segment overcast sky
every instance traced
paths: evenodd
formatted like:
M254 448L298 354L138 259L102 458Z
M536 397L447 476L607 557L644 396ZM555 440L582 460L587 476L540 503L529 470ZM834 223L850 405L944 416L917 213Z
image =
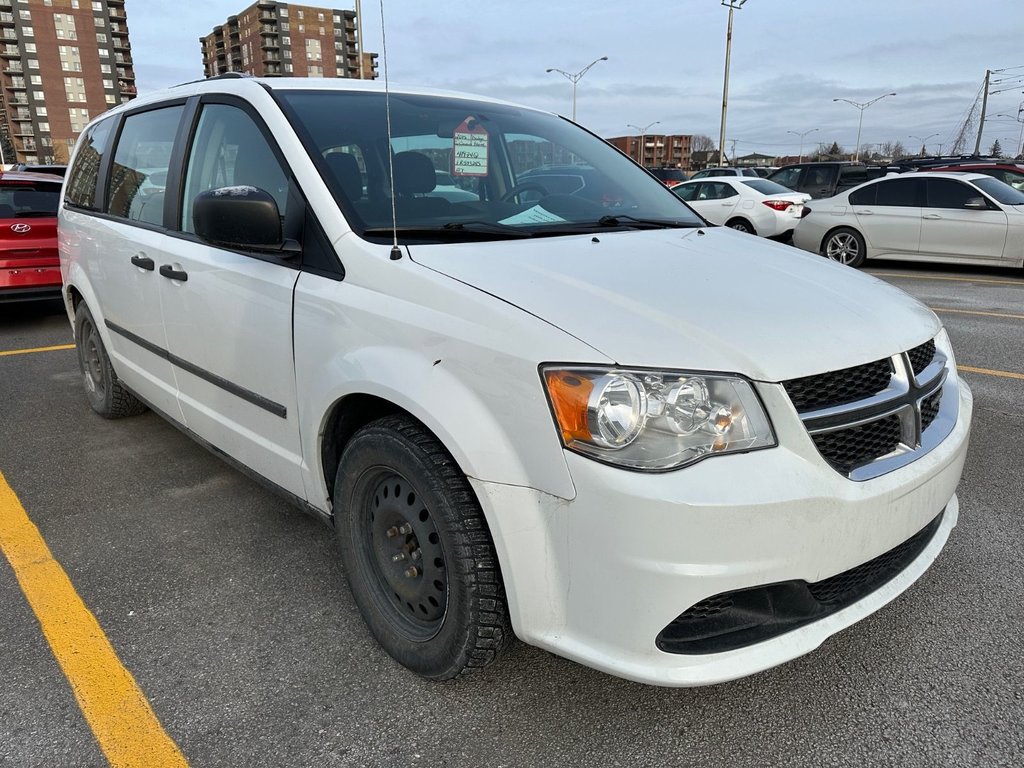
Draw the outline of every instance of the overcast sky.
M897 92L864 110L862 144L898 141L915 150L927 135L929 151L948 148L980 92L986 69L1007 69L989 100L982 150L987 151L996 138L1010 154L1018 148L1021 126L1014 118L1024 98L1024 0L750 0L735 14L726 149L735 138L737 153L797 154L801 138L786 131L805 132L804 149L835 140L851 151L856 139L858 110L834 97L864 103L884 93ZM445 88L489 95L570 115L572 83L547 67L577 72L595 59L607 55L577 83L577 120L604 137L635 134L628 124L643 126L659 120L648 132L705 134L719 140L727 13L718 0L614 3L597 0L441 0L384 0L391 83ZM126 3L138 86L141 93L203 76L199 38L250 4L245 0L190 0L185 14L179 4L153 0L130 0ZM365 49L382 53L380 0L362 0ZM323 5L353 9L354 0Z

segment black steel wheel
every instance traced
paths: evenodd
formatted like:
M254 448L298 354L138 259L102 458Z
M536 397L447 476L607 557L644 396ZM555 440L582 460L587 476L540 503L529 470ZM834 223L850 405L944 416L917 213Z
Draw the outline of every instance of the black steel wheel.
M354 436L344 450L336 478L334 507L337 542L351 591L370 630L387 652L408 668L429 679L448 680L490 663L512 637L496 555L481 509L467 481L448 452L421 424L405 416L391 416L367 425Z
M90 311L84 301L78 305L75 314L75 334L77 354L86 396L92 409L105 418L112 419L136 415L146 410L146 406L120 383L111 364L103 342Z

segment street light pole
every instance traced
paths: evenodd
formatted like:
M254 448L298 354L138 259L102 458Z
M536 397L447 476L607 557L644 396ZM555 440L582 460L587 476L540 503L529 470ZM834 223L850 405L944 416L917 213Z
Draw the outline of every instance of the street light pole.
M556 72L564 76L572 82L573 89L572 92L572 121L576 122L576 91L578 82L597 62L609 60L606 55L595 60L578 72L572 73L556 68L550 68L546 69L546 73Z
M928 139L932 138L939 135L938 133L933 133L924 138L914 135L909 135L909 138L913 138L919 140L921 143L922 148L921 152L919 156L924 157L927 153L926 143Z
M726 134L728 91L734 10L741 9L747 0L721 0L721 5L729 8L728 15L727 38L725 61L720 137L719 146L719 167L724 166L724 147Z
M644 162L645 152L645 143L644 143L646 132L652 126L660 123L660 121L654 121L642 128L632 124L627 124L627 127L636 129L640 135L640 157L639 161L640 165L646 167Z
M893 96L898 95L894 92L882 95L864 103L859 103L848 99L840 98L834 98L832 102L845 102L855 107L859 110L860 114L858 125L857 142L855 152L854 162L859 161L859 156L860 142L863 118L863 113L866 108L883 99L889 96Z
M818 128L813 128L801 133L796 131L788 130L787 133L791 133L800 137L800 149L798 162L802 162L802 148L805 136L812 132L818 131Z

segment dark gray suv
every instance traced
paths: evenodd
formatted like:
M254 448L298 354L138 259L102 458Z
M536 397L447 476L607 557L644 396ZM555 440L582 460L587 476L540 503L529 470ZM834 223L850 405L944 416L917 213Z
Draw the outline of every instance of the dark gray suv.
M890 172L899 172L900 169L890 166L868 166L847 161L835 161L831 162L812 162L788 165L777 170L767 177L771 180L794 191L805 193L816 199L831 197L869 180L881 177Z

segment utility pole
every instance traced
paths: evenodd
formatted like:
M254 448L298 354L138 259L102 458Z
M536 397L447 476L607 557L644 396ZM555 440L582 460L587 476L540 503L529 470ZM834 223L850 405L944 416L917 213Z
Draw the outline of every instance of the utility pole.
M975 157L980 155L980 151L985 120L989 90L991 70L986 69L985 79L983 93L983 98L978 130L974 152Z
M727 105L728 101L728 91L733 25L734 10L742 8L747 0L721 0L721 5L728 7L727 43L726 50L722 106L719 148L719 166L724 166L724 146L726 139Z
M356 45L358 61L358 71L359 79L364 79L363 50L362 42L363 30L363 18L361 14L361 0L355 0L356 26Z

